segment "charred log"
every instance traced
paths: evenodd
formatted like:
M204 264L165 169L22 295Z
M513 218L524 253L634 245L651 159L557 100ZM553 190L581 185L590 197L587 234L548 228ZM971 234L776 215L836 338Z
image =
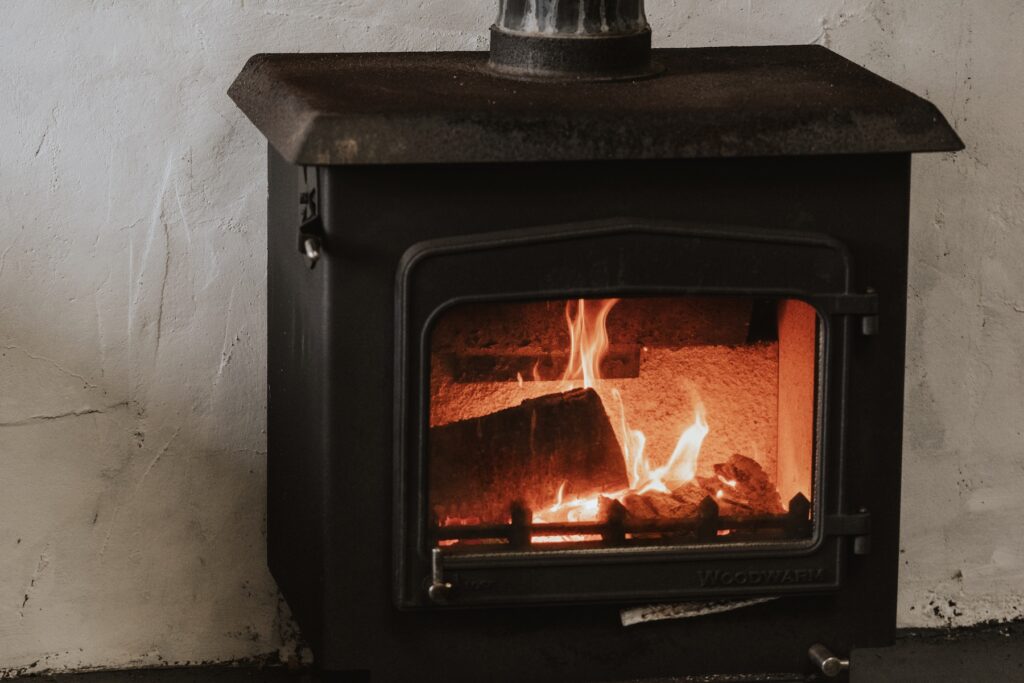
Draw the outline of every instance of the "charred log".
M753 514L781 514L785 512L777 490L759 463L748 457L735 453L727 462L714 464L715 477L699 478L700 485L710 494L715 496L724 514L743 516Z
M714 465L715 477L700 477L679 487L670 493L655 491L627 495L621 502L628 512L631 520L680 519L699 517L700 508L706 498L711 498L723 514L741 517L756 515L778 515L784 513L777 491L760 465L750 458L736 454L725 463Z
M627 481L622 452L600 397L593 389L580 389L524 401L520 405L480 417L431 428L429 439L429 476L434 512L439 516L478 517L486 521L503 521L508 514L509 501L519 501L526 509L541 509L551 503L561 485L566 482L565 496L625 488Z
M652 491L641 494L632 494L625 497L622 501L632 519L642 520L659 519L681 519L694 517L703 498L709 494L696 483L690 482L670 493Z

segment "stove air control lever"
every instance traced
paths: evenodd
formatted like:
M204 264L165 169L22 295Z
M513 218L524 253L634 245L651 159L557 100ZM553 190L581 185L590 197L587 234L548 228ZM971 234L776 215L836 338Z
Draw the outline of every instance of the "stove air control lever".
M837 677L841 672L849 669L849 660L840 658L834 655L828 648L821 644L813 644L808 651L808 656L818 670L827 677L832 678Z

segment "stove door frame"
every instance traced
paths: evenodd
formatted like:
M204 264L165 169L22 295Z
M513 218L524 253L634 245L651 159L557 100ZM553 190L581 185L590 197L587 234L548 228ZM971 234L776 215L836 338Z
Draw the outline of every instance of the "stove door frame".
M619 219L546 226L423 241L411 246L400 261L396 280L394 510L395 604L402 609L475 606L643 601L820 592L838 589L842 582L846 536L866 533L866 516L843 513L844 432L849 338L856 332L871 333L871 319L877 309L876 294L850 292L852 277L849 251L837 240L820 234L776 231L721 225ZM450 307L465 302L668 294L799 298L815 307L823 324L818 373L812 539L805 541L634 549L567 550L446 557L431 552L427 539L426 442L428 429L430 331L438 316ZM429 590L438 583L454 585L454 590Z

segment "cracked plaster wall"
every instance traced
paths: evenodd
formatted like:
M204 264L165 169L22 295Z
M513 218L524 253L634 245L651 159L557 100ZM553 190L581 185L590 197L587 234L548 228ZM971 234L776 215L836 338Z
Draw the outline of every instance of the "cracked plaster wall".
M294 630L265 567L263 524L265 471L264 404L265 143L223 94L246 57L260 51L481 49L494 9L490 0L308 0L135 3L124 0L8 0L0 32L0 402L0 672L80 669L296 655ZM914 174L900 624L906 626L962 625L1024 613L1024 442L1024 267L1024 128L1021 124L1024 6L1015 0L687 1L647 0L660 46L819 42L936 102L969 144L965 154L918 157Z

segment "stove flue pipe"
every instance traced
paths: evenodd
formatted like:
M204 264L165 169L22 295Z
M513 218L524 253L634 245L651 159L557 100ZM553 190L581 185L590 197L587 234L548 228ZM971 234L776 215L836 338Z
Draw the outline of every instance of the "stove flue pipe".
M534 80L615 80L647 77L657 72L651 62L651 32L644 10L644 0L499 0L499 13L491 32L490 68L503 75Z

